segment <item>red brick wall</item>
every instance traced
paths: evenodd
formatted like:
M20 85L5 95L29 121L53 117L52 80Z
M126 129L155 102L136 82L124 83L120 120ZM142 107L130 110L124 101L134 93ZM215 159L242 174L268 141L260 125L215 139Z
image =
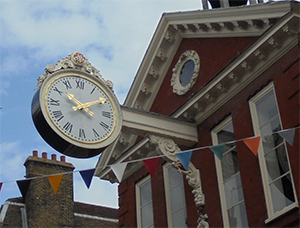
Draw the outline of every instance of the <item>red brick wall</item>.
M248 100L272 81L274 82L282 123L284 129L299 126L299 54L299 48L295 47L286 54L259 77L211 116L198 126L198 134L199 143L194 147L212 146L211 130L227 116L231 114L236 139L246 138L254 135ZM186 101L188 97L206 83L232 59L236 56L238 51L243 50L254 38L233 38L231 39L210 39L211 44L205 40L201 41L196 39L183 40L178 52L171 66L171 70L182 52L189 49L197 49L201 60L200 75L197 83L191 92L181 97L174 94L170 85L171 71L169 71L157 97L151 111L169 115ZM237 142L237 148L249 226L254 227L281 227L286 226L299 227L299 209L292 210L278 219L266 224L267 214L260 171L257 157L245 146L243 142ZM200 170L203 190L206 203L205 210L209 217L210 227L223 227L217 181L217 177L213 153L208 149L192 153L192 163ZM144 167L122 183L119 188L120 200L120 226L136 227L135 189L133 185L147 175L147 171ZM155 176L151 179L152 185L155 227L163 227L167 225L162 171L161 167L163 161L161 158ZM298 202L299 200L299 136L299 128L296 132L294 146L287 145ZM197 223L197 214L191 187L185 182L187 211L189 227L195 227ZM215 45L210 58L206 56L210 45ZM234 42L236 49L231 50ZM217 55L215 62L210 61Z
M152 107L151 106L151 111L165 115L169 115L182 105L188 98L200 88L207 83L233 59L236 57L256 39L252 37L246 37L242 38L217 38L183 39L166 75L166 76ZM176 64L181 54L188 50L194 50L198 53L200 60L200 65L199 76L195 85L185 96L179 96L173 93L173 89L171 86L172 70Z

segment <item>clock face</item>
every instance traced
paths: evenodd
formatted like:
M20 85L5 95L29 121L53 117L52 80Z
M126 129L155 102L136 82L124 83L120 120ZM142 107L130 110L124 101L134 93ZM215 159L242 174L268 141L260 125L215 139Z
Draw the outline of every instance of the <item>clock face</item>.
M116 117L115 108L111 99L98 82L87 77L75 75L68 75L55 78L49 83L44 93L44 102L46 114L50 121L62 136L68 140L89 145L100 143L109 137L114 130L116 123Z

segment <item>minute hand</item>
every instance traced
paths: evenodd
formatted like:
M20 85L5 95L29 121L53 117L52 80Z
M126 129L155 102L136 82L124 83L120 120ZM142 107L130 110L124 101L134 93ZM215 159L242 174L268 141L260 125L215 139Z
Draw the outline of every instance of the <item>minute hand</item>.
M77 108L80 104L81 105L83 104L75 98L73 94L67 93L68 98L71 100L72 100L77 104L78 104ZM87 112L92 116L95 114L92 112L87 108L80 108L83 109ZM73 108L74 112L75 111L78 109L74 109L75 105Z
M83 109L98 103L102 103L103 104L106 100L105 98L101 98L101 97L97 100L92 102L88 102L83 104L79 104L78 106L74 106L73 109L75 110L79 109Z

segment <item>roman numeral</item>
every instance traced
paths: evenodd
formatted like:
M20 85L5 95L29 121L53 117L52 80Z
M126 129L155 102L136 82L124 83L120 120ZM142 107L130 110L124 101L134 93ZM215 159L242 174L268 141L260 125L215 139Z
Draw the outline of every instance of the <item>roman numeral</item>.
M110 129L109 128L109 126L103 122L101 120L100 125L106 130Z
M60 105L59 101L60 102L59 100L55 100L52 98L50 98L50 105L60 106L58 105Z
M95 129L93 128L92 130L94 134L94 135L97 139L99 136L99 135Z
M102 116L107 118L111 118L111 113L106 111L102 111Z
M57 121L60 121L63 117L64 119L64 116L62 112L63 111L58 110L60 111L53 111L52 113L55 119L57 119Z
M71 133L73 126L74 125L69 122L67 122L63 127L63 128L65 131L69 131L69 133Z
M58 87L55 87L54 90L55 91L59 93L61 95L64 93L56 88Z
M67 89L71 89L72 87L69 81L67 80L62 82L64 83L62 84L65 84L66 88Z
M79 138L86 138L84 129L81 129L80 127L79 132Z
M94 87L92 91L89 93L91 94L95 91L96 87Z
M84 82L79 80L78 81L76 80L75 79L76 83L76 88L78 88L84 90Z

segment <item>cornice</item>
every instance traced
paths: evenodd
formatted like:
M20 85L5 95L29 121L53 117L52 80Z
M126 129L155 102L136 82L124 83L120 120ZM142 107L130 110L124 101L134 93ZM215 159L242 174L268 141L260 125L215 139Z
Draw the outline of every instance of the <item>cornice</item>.
M200 90L188 101L171 116L177 118L192 119L199 124L257 77L272 64L298 43L299 27L299 3L293 2L279 2L273 3L253 5L236 8L231 8L201 11L170 13L163 15L141 64L124 104L126 106L149 111L180 44L183 38L223 37L256 36L260 37L238 57L229 64L212 80ZM95 175L114 182L116 179L107 165L144 157L151 154L155 154L155 150L149 146L148 138L143 138L136 145L137 135L122 133L117 141L103 152L98 163ZM137 163L128 167L124 175L124 179L135 172L143 164Z

